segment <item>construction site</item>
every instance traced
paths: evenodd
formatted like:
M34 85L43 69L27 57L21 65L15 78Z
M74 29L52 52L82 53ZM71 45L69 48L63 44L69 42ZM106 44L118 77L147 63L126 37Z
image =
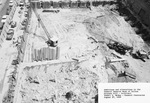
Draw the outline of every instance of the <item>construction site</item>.
M137 83L141 82L146 83L150 83L150 12L148 15L145 9L134 10L136 6L132 6L133 2L130 4L128 0L53 0L6 0L6 4L8 8L2 9L8 12L5 16L0 15L1 22L0 49L0 103L98 103L98 83ZM143 19L139 16L143 15ZM150 2L149 0L145 2ZM148 16L145 21L146 16Z

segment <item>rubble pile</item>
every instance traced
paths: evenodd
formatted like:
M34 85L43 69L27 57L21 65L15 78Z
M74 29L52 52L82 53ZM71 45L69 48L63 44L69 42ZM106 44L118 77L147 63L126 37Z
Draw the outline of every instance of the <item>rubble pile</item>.
M80 103L95 103L96 96L98 92L97 88L97 84L102 78L99 77L96 73L91 71L87 68L82 68L82 63L72 62L67 62L69 63L64 63L49 65L45 65L30 67L25 67L23 72L22 74L21 85L20 94L22 99L20 103L27 103L25 102L32 103L50 102L54 103L58 102L65 103L70 101Z

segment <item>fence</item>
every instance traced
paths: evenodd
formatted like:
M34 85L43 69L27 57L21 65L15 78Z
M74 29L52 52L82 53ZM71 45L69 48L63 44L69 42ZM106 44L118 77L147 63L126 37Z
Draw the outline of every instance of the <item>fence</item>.
M9 15L8 15L5 23L3 27L3 29L0 36L0 49L1 47L3 42L6 37L9 27L9 24L13 17L17 6L17 1L14 1L14 4Z
M51 0L47 1L42 1L44 2L36 1L29 1L31 2L31 6L32 8L36 8L41 9L41 8L46 9L53 7L54 8L79 8L77 7L82 8L89 8L90 6L90 2L88 1L79 1L81 2L75 1L68 1L70 2L64 1L57 1L59 2L55 1L49 1Z

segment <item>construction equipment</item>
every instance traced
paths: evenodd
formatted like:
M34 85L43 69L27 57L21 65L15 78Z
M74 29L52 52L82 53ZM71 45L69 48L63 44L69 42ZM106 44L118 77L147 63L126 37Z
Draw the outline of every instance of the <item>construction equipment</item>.
M126 51L133 50L133 47L130 47L121 43L117 42L112 41L114 42L110 43L108 43L107 46L111 49L113 49L117 52L123 55L127 54L126 53Z
M34 12L38 20L38 21L42 27L44 31L45 32L48 39L46 42L48 45L49 46L56 47L58 43L58 38L53 36L53 37L50 35L45 26L40 16L36 11L36 9L33 9Z
M138 51L134 51L131 53L132 57L136 59L141 59L144 63L145 61L145 59L149 59L148 55L145 51L141 50L136 50Z
M121 71L118 75L118 77L128 77L135 80L136 78L136 74L128 72L129 71Z

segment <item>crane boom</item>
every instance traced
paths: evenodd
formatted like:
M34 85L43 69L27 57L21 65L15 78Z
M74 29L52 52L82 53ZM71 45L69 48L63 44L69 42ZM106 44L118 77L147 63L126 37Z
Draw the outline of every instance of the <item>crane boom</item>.
M52 37L47 30L41 18L38 13L37 13L35 9L33 9L34 12L38 20L38 21L41 25L44 31L45 32L48 39L49 41L51 37L52 39Z
M44 31L45 32L48 39L46 42L48 45L49 46L56 47L58 43L58 38L53 36L53 37L50 35L45 26L40 16L36 11L37 10L33 8L33 12L34 12L38 20L38 21L42 27Z

